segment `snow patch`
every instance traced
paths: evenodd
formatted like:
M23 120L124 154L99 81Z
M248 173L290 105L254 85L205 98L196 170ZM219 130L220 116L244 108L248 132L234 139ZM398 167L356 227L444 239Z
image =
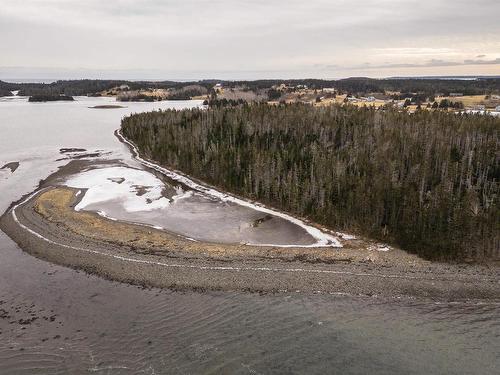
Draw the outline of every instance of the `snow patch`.
M162 193L164 186L163 182L150 173L140 170L124 167L107 167L109 168L92 169L71 177L66 180L65 184L70 187L82 189L87 189L85 194L75 208L76 212L94 204L111 201L120 201L126 211L130 212L149 211L167 208L170 204L169 199L163 196ZM143 190L140 195L138 192L139 188ZM123 182L117 183L118 179Z
M180 200L188 198L193 196L194 192L194 191L191 190L185 191L180 187L176 187L176 196L175 194L172 198L173 203L174 203Z
M375 245L372 245L367 248L370 251L377 251L386 252L391 250L391 247L387 245L383 244L379 244Z
M335 234L345 240L355 240L356 238L356 236L340 232L335 232Z

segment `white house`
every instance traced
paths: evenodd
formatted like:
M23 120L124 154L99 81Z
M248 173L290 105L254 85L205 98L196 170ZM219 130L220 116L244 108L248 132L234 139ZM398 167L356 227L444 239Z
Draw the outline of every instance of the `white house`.
M273 86L274 89L278 91L282 91L282 92L287 90L288 88L288 86L286 84L282 83L279 85L277 85Z

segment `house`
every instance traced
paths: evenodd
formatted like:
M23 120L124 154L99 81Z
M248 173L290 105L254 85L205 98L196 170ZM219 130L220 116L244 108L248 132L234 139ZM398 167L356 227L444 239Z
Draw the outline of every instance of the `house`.
M450 93L450 95L448 96L453 97L462 97L463 95L463 93Z
M218 94L222 94L223 92L223 87L221 83L216 83L218 84L215 84L213 88L214 92Z
M282 83L282 84L274 86L273 87L275 90L283 92L287 90L288 88L288 86L286 84Z

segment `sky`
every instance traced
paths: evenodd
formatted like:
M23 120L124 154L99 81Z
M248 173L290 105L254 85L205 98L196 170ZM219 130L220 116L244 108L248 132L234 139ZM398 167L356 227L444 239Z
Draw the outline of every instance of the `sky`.
M500 0L206 0L0 0L0 78L58 78L176 79L181 80L214 78L227 79L298 78L339 78L355 76L377 77L447 75L500 75Z

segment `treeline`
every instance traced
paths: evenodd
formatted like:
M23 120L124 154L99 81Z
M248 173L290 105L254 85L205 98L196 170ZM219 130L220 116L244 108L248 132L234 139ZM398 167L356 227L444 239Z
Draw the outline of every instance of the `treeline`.
M230 88L243 87L256 92L269 89L282 83L292 86L304 85L312 89L337 88L340 92L358 94L393 91L404 93L419 93L424 97L429 97L441 93L447 96L451 93L462 93L466 95L493 94L500 94L500 78L480 78L472 80L450 79L420 79L412 78L388 79L350 78L338 80L302 79L296 80L266 80L244 81L229 81L203 80L195 82L155 81L98 80L71 80L59 81L48 84L42 83L9 83L0 81L0 90L20 90L20 95L57 95L62 94L72 96L87 95L110 89L122 85L127 85L132 90L137 90L150 88L157 89L175 89L181 91L188 87L196 85L208 90L218 83ZM197 90L192 96L199 95L201 90ZM182 98L187 98L189 93L184 93Z
M334 228L363 234L396 244L409 251L431 259L454 260L476 260L499 259L500 214L498 204L500 170L499 161L499 139L500 119L477 115L457 115L440 112L418 111L414 114L390 110L384 111L348 106L315 107L304 104L273 106L258 104L233 107L215 107L208 110L195 109L178 111L172 110L132 115L122 121L123 134L137 144L145 156L234 193L263 202Z
M117 101L126 102L149 102L160 101L163 99L160 97L158 97L150 95L140 94L129 95L119 94L116 99Z
M74 98L70 96L64 95L33 95L35 96L30 96L28 101L31 102L39 102L58 101L74 101Z
M344 93L360 94L393 91L404 93L420 93L424 98L433 96L437 93L441 93L447 96L451 93L462 93L465 95L480 95L485 94L500 93L500 78L480 78L472 80L454 79L432 79L404 78L382 79L361 78L351 78L336 80L327 80L313 79L273 80L239 81L224 82L225 86L229 87L246 86L255 91L265 89L283 83L289 86L295 86L304 85L311 89L335 88Z
M338 81L337 87L342 90L358 93L397 91L403 93L420 93L428 97L433 96L439 92L447 96L451 93L461 93L465 95L478 95L496 93L500 93L500 78L481 78L473 80L449 79L413 79L415 78L389 79L351 78Z
M12 95L11 91L6 89L1 89L0 87L0 97L6 96L10 96Z
M7 84L11 90L19 90L19 95L24 96L54 96L58 95L77 96L87 95L109 89L121 85L123 81L91 80L72 80L68 81L59 81L47 84L48 83L31 83ZM0 82L0 88L2 83Z
M238 106L242 105L246 103L245 100L241 99L236 100L230 99L229 100L224 98L222 99L216 99L218 98L212 99L212 98L209 100L205 100L202 104L207 105L210 107L218 107L216 108L231 106Z
M177 89L184 93L185 89L193 86L193 83L185 82L164 81L160 82L140 81L112 80L93 80L85 79L83 80L62 80L50 83L12 83L0 81L0 90L20 90L19 95L23 96L44 95L58 95L79 96L90 95L124 85L127 85L131 90L150 89ZM203 93L214 84L212 81L201 81L198 85L202 87L197 90L190 90L196 94Z

